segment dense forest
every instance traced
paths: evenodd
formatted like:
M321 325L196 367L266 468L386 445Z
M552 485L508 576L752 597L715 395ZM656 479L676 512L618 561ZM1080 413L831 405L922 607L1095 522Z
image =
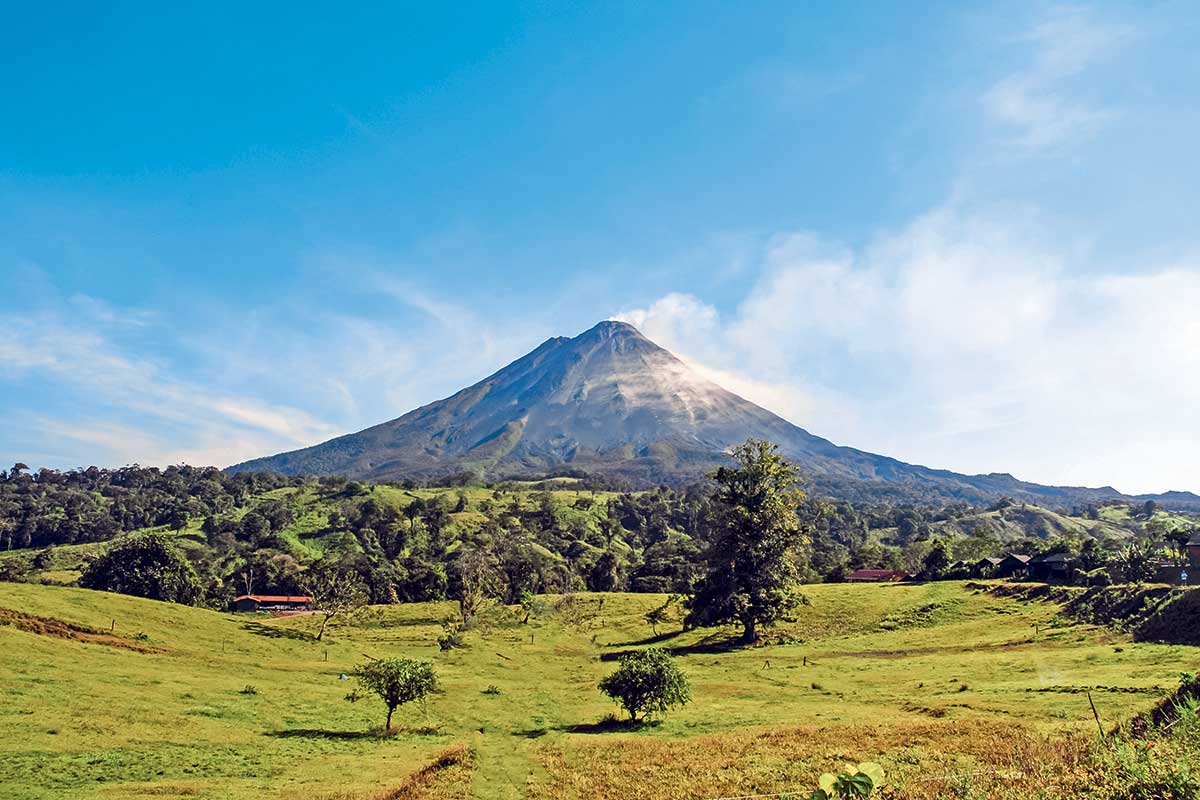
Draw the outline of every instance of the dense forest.
M694 587L707 541L711 484L637 492L605 491L575 479L476 486L423 487L399 483L368 484L336 478L306 479L187 466L35 471L21 464L0 473L0 579L75 583L112 540L132 532L158 531L184 555L197 575L199 603L221 608L242 593L301 594L315 570L333 568L354 573L373 603L416 601L458 596L465 565L483 562L496 577L494 594L513 604L529 593L578 590L687 593ZM1004 499L986 507L837 502L804 497L797 508L809 543L799 570L804 581L836 581L857 568L887 568L919 574L936 564L946 573L953 563L1013 552L1080 551L1086 545L1094 554L1117 554L1132 541L1172 541L1191 529L1193 520L1146 505L1113 503L1052 511Z

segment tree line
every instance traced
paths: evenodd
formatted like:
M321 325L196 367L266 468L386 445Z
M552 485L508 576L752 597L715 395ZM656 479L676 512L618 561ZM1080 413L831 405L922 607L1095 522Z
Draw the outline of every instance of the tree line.
M857 568L897 569L925 577L954 577L951 565L1011 550L1032 555L1056 547L1080 550L1083 541L1038 534L1023 540L1005 539L975 521L968 535L939 536L940 526L987 511L963 504L936 507L838 502L809 497L797 489L801 475L779 458L777 506L732 518L730 510L750 501L723 470L692 486L613 494L555 492L501 484L469 504L465 488L421 494L395 483L387 495L382 488L338 478L314 480L186 467L31 472L22 463L0 473L0 547L44 549L22 559L0 559L0 577L20 579L31 570L55 565L54 546L104 541L141 529L188 531L180 557L195 575L179 582L181 601L225 608L239 594L310 594L322 576L346 576L368 603L459 599L468 615L474 598L490 596L513 605L532 595L582 590L653 592L688 596L712 590L710 554L739 529L760 528L773 513L793 513L804 536L778 577L788 584L840 580ZM100 558L79 563L85 585L156 596L103 571L117 560ZM174 548L171 537L136 542L139 549L156 553ZM297 546L298 525L322 542L319 551ZM1020 516L1021 505L1001 499L989 509ZM1152 527L1153 508L1130 509ZM768 456L763 442L755 445L758 461Z

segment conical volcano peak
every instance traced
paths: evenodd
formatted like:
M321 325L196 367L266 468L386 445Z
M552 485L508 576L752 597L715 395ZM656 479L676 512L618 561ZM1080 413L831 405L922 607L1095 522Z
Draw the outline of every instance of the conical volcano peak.
M624 321L608 319L571 338L555 337L474 385L388 422L314 446L238 465L231 469L378 479L414 478L434 481L467 473L483 480L540 476L564 472L608 476L638 487L689 481L726 462L728 448L751 437L770 440L807 471L817 489L832 496L869 496L978 501L1004 496L1059 502L1120 497L1114 490L1040 487L1003 474L968 476L917 466L850 448L837 446L716 385Z
M620 340L634 340L653 345L638 329L628 322L612 319L602 321L576 337L576 341L605 340L611 339Z
M674 360L668 352L647 338L630 323L610 319L599 323L570 340L570 344L580 353L590 353L609 352L617 354L638 355L654 358L656 353Z
M613 336L620 335L632 335L641 338L645 338L643 334L634 326L626 321L611 318L598 323L586 333L595 333L599 335Z

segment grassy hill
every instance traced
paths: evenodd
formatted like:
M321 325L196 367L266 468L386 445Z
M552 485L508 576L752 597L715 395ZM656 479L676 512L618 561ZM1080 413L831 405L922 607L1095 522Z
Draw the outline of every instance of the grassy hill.
M970 772L1031 770L1031 753L1052 767L1083 739L1044 739L1095 730L1084 689L1090 689L1106 724L1150 707L1199 661L1193 648L1133 642L1109 629L1070 622L1051 604L1021 602L949 582L923 585L821 585L808 587L811 603L765 647L725 652L719 646L725 631L679 631L667 623L656 637L643 615L665 599L656 595L590 594L546 598L547 611L527 625L501 606L466 636L466 647L444 652L436 646L441 621L456 614L449 602L372 607L353 622L334 623L325 642L314 642L312 617L273 618L235 615L65 587L0 583L0 667L6 677L0 724L6 742L0 757L0 796L7 798L342 798L701 798L793 790L812 785L820 772L854 759L879 759L906 797L930 797L963 779L981 787L1001 778L969 778ZM695 702L656 725L629 732L603 722L615 710L595 689L618 652L651 644L674 649L693 686ZM344 702L352 682L340 678L365 657L415 656L435 663L443 689L422 708L402 709L396 735L377 736L384 712L378 701Z
M1026 538L1095 538L1103 541L1118 542L1132 539L1135 533L1130 526L1131 520L1127 513L1120 523L1107 519L1094 520L1066 515L1033 505L1015 505L1007 508L984 511L933 524L936 536L974 536L985 534L1004 540L1014 540Z

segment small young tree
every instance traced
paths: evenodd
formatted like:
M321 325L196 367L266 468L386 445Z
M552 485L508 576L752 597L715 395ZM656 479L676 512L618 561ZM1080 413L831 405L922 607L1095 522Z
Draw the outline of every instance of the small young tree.
M666 651L658 648L649 649L627 653L620 657L618 669L600 682L599 687L601 691L623 707L629 713L631 721L688 704L691 698L690 687L686 677Z
M312 600L313 608L322 615L322 623L316 638L320 642L330 620L336 616L353 613L367 604L368 596L364 587L357 574L350 570L335 566L327 566L319 564L309 569L301 584Z
M645 614L644 617L649 624L651 624L654 636L658 636L658 625L667 622L669 618L668 613L670 606L680 597L677 595L670 595L661 606L656 606Z
M541 615L545 609L545 604L537 594L530 590L526 590L521 592L520 601L520 606L524 615L522 624L528 624L531 618Z
M371 661L356 667L353 673L360 687L379 696L387 707L385 730L390 730L393 715L396 708L409 702L422 700L437 687L436 674L431 664L411 659L398 658ZM346 697L352 702L360 698L356 692Z

